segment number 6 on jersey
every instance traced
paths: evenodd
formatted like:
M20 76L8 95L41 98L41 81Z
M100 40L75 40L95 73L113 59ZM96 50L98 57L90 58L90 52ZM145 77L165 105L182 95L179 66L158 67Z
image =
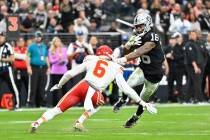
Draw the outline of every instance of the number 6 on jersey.
M100 78L103 77L106 71L105 68L106 66L107 68L108 64L107 62L102 60L98 60L94 69L93 73L96 77Z

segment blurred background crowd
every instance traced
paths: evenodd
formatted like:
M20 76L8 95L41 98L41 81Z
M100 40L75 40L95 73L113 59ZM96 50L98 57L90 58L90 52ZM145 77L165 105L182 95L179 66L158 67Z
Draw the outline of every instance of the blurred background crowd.
M209 92L210 60L210 0L110 0L0 0L0 36L5 36L6 28L6 18L8 15L15 14L19 16L20 23L20 37L15 41L9 41L12 45L14 53L14 60L11 64L13 71L13 77L14 81L10 91L15 92L16 98L19 98L19 106L24 107L28 106L32 107L49 106L54 106L67 91L80 80L84 77L84 74L79 75L73 79L57 93L49 93L50 87L58 82L64 73L82 62L85 56L89 54L94 54L97 47L104 44L108 45L114 49L118 56L123 56L125 52L121 51L121 47L127 41L132 32L131 28L116 21L117 18L127 21L132 23L134 17L137 13L146 12L150 14L153 19L154 29L161 37L162 46L168 63L168 68L164 67L166 85L162 82L166 91L159 94L167 94L165 100L160 100L158 96L154 97L154 101L166 102L195 103L208 102L210 94ZM107 104L114 104L121 95L113 82L104 94L106 98ZM0 77L1 83L5 82L11 84L2 77L5 71L2 70L3 64L0 58ZM135 70L136 61L125 66L128 72ZM3 88L2 83L0 89L2 98ZM4 41L0 40L1 46ZM11 52L6 55L13 55Z

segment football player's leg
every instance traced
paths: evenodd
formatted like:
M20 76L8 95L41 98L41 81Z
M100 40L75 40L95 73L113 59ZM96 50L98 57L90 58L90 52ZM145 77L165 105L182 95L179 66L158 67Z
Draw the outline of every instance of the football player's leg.
M31 133L34 133L39 126L44 122L46 122L50 120L56 116L57 115L61 113L62 113L61 109L57 107L52 108L54 109L50 109L45 112L40 118L31 124Z
M144 83L144 77L143 72L140 68L136 68L129 78L128 79L127 83L128 83L129 86L134 87L140 85ZM123 93L122 99L121 97L115 105L114 104L113 110L114 112L118 112L125 103L129 100L127 94L126 96L123 92L122 95Z
M75 127L74 125L75 130L83 131L85 130L82 124L83 124L85 120L86 120L94 114L99 110L99 106L103 105L104 103L104 98L102 94L101 93L101 92L96 91L91 87L89 87L87 93L86 98L84 102L84 107L86 111L84 112L76 122ZM87 98L90 97L92 98Z
M145 83L143 89L140 94L141 99L145 101L148 101L149 99L154 93L158 87L158 85L160 84L156 83L155 84L150 82L146 80L145 79ZM138 120L144 111L144 110L143 106L139 104L136 112L125 124L124 127L126 128L130 128L135 125Z
M141 99L145 101L145 102L149 100L152 95L154 94L157 89L159 85L159 83L153 83L147 80L145 80L145 91L142 91L140 94Z
M155 92L157 89L159 85L159 83L152 83L147 80L145 80L145 82L142 92L140 93L140 97L143 101L147 102L150 98ZM143 113L144 109L143 111L143 106L141 105L139 105L137 111L135 115L139 117Z
M140 85L144 83L144 78L145 80L143 72L140 68L136 68L129 78L127 82L129 86L134 87Z
M76 122L74 128L75 130L82 131L86 131L86 130L83 125L84 121L85 121L91 116L96 113L99 109L100 108L95 108L97 109L86 110L79 118Z
M135 87L143 84L145 79L144 76L143 72L140 68L136 68L135 70L128 79L128 81L127 82L130 87ZM124 102L126 99L124 98L128 95L124 96L123 95Z
M140 115L142 114L144 110L143 111L143 106L139 104L137 109L136 113L135 113L128 119L124 125L125 128L130 128L134 126L138 120ZM141 92L141 93L145 92L145 85L144 83L142 91Z
M52 119L56 116L62 113L71 107L75 105L81 101L79 96L77 96L78 90L77 92L78 88L76 87L74 88L63 96L56 106L52 109L47 110L39 119L31 124L31 133L34 133L39 126L44 122L46 122Z

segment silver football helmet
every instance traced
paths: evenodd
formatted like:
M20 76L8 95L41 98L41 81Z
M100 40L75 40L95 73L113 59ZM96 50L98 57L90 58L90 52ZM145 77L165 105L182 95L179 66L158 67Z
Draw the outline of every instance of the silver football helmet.
M135 31L139 36L143 36L148 32L150 31L152 26L153 26L152 19L150 15L146 13L141 13L139 14L138 14L135 16L133 26L134 24ZM145 25L141 27L145 28L144 29L140 29L139 31L139 26L141 26L141 25Z

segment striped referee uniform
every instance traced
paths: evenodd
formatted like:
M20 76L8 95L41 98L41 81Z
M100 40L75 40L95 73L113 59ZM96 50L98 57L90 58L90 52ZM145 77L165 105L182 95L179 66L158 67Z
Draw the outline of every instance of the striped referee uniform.
M19 93L16 86L14 79L12 68L12 64L9 62L5 62L1 60L9 57L12 55L14 55L14 52L12 46L8 43L2 43L4 44L0 45L0 81L5 81L9 87L11 91L14 91L16 99L16 106L18 109L19 105Z

